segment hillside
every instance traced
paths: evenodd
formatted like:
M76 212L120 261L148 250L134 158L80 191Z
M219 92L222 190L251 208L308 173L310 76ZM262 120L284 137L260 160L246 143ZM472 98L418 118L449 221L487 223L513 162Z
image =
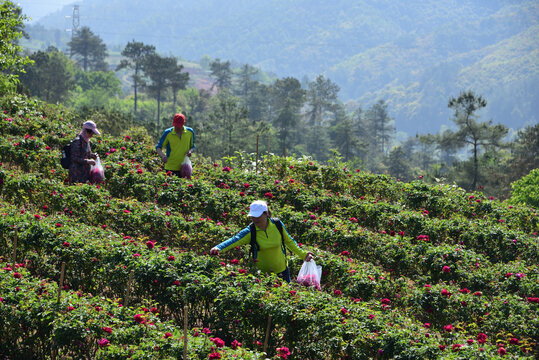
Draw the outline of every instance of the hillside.
M353 101L366 108L381 98L389 101L391 114L396 120L396 129L414 136L416 132L438 132L441 126L450 124L447 100L467 88L479 92L490 102L483 116L515 129L539 121L536 97L539 92L539 77L537 66L539 5L533 0L464 1L460 0L441 2L430 0L415 0L404 3L391 1L341 0L332 2L299 0L294 2L275 0L255 2L234 0L224 3L207 0L178 2L163 0L149 6L146 1L80 1L81 26L88 26L111 47L122 47L132 39L156 46L160 52L173 54L192 61L199 61L204 55L258 66L281 77L292 76L301 79L306 76L312 79L319 74L326 75L340 86L342 101ZM42 17L38 23L47 27L65 29L65 16L71 15L73 9L66 7L61 11Z
M324 166L310 160L267 156L258 161L247 153L213 162L193 154L194 177L191 181L166 175L143 132L130 128L120 137L103 136L92 140L92 149L101 155L107 180L101 184L67 185L65 171L59 165L60 147L77 132L83 119L75 119L69 110L16 96L5 96L0 99L0 328L0 356L7 358L134 358L179 358L185 350L188 358L259 359L265 347L268 359L469 358L508 356L528 359L537 354L539 290L537 258L539 219L536 209L512 205L449 185L426 186L420 178L409 183L344 167L337 159ZM206 251L246 226L245 210L253 199L267 199L273 212L302 247L314 251L323 270L320 290L281 282L276 276L258 273L245 248L211 258ZM297 274L302 261L288 252L292 274Z

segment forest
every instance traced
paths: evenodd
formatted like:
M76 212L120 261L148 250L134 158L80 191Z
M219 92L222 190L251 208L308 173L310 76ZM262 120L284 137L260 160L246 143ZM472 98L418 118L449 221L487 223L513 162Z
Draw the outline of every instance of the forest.
M454 161L444 176L431 168L407 181L390 173L394 147L386 106L382 100L371 108L349 113L334 96L339 89L324 76L304 87L295 78L268 80L251 73L245 83L265 91L241 90L238 74L226 61L215 59L207 64L211 81L204 92L188 85L192 79L178 59L157 54L152 46L135 41L128 43L113 71L107 66L104 44L87 28L71 41L72 58L55 49L26 55L19 43L24 15L11 1L0 2L0 31L9 41L0 42L0 341L0 357L8 359L315 359L376 359L537 358L539 318L537 179L537 167L509 184L512 193L505 200L488 194L483 186L487 157L501 154L492 168L515 166L518 161L538 161L521 150L537 141L534 128L521 130L518 140L504 145L505 127L480 120L477 113L488 104L481 95L467 90L447 100L458 130L433 136L432 149L446 145L455 152L465 142L475 149L468 160ZM319 289L294 281L303 261L291 252L286 256L294 279L290 284L274 275L258 271L247 247L210 257L210 248L246 227L248 203L264 198L301 248L312 252L322 271ZM175 111L183 111L200 138L193 159L193 177L187 180L165 172L155 150L156 139ZM103 182L70 184L60 161L62 148L89 118L95 120L102 134L92 140L92 150L101 155L105 177ZM351 131L368 127L377 139L342 146L343 139L365 139ZM116 70L132 80L133 96L122 97ZM445 180L460 166L469 189ZM318 154L309 152L317 136L328 144ZM253 116L256 102L249 102L255 94L264 105L259 118ZM338 131L338 119L361 124Z
M198 151L202 155L214 158L235 156L236 151L310 157L323 163L336 155L352 167L390 175L406 182L421 175L428 182L455 183L468 190L480 189L490 196L507 198L511 191L510 184L538 167L538 124L514 131L501 124L481 118L489 104L488 99L470 89L464 89L445 100L452 114L453 127L436 133L417 134L412 137L397 136L394 119L390 116L391 110L385 99L378 99L372 106L365 108L341 101L339 85L321 74L312 81L302 81L293 77L276 78L249 64L234 67L230 60L205 58L201 63L192 63L157 53L155 46L134 40L127 43L117 56L110 56L102 39L87 27L83 27L68 43L69 55L53 47L28 54L32 64L25 66L20 78L19 91L51 103L62 103L78 112L81 118L92 118L114 136L129 126L141 126L155 139L170 125L174 113L182 112L187 116L189 125L196 129Z

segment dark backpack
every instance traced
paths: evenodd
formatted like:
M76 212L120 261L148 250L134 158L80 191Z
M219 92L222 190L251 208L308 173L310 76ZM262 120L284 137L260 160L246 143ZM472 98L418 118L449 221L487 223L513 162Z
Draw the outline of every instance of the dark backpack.
M61 157L60 162L61 166L65 169L69 169L69 168L71 164L71 151L72 141L71 141L65 145L62 149Z
M249 226L251 237L250 246L251 244L250 252L253 259L255 258L255 253L259 251L261 249L260 248L256 240L256 228L253 222ZM285 255L286 257L286 247L284 243L283 229L283 225L279 218L271 218L271 221L275 224L281 235L282 247L284 249Z

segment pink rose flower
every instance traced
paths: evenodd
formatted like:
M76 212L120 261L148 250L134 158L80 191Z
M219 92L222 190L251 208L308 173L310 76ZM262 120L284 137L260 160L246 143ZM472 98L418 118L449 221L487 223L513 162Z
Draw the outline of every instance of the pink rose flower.
M99 348L100 347L105 347L110 345L110 341L105 338L103 338L98 341Z

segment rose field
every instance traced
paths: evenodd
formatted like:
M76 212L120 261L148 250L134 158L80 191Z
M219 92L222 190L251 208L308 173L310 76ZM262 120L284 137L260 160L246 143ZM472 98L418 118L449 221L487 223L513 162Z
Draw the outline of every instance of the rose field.
M187 180L167 175L153 149L155 145L136 127L115 138L106 134L92 139L92 150L100 155L107 179L101 184L70 185L59 161L62 146L77 134L82 121L61 106L49 105L20 96L0 97L0 358L11 359L447 359L535 358L539 352L538 210L468 192L449 184L428 185L420 178L406 184L390 177L349 168L336 157L324 165L309 159L240 153L233 157L212 160L193 155L193 179ZM210 248L246 227L249 202L266 198L274 216L278 216L301 247L315 253L315 261L323 270L320 289L281 282L276 276L258 273L246 247L214 257L207 254ZM292 277L298 274L302 261L288 251Z

